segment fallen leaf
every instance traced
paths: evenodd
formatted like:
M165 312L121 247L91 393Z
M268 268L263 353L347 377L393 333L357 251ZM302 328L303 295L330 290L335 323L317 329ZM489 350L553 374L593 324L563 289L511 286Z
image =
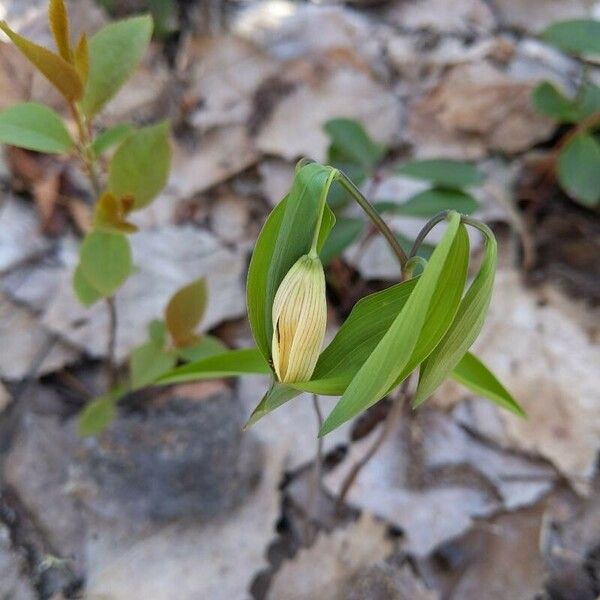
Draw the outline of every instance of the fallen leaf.
M359 570L386 558L393 549L393 543L386 537L386 526L376 521L371 515L363 514L358 521L328 534L323 532L312 547L301 549L294 558L284 563L274 576L267 597L271 600L310 600L316 598L324 600L344 600L347 596L343 595L343 585Z

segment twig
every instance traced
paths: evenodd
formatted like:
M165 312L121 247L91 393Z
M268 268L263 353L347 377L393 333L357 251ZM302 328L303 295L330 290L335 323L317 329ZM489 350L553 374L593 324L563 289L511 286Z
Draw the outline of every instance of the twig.
M115 357L117 325L117 315L114 297L110 297L105 300L108 312L109 318L106 366L108 385L110 391L118 382L118 374Z
M318 512L318 506L321 489L321 483L323 460L323 437L317 436L317 452L315 458L313 473L307 506L307 536L308 544L312 541L317 528L311 528L311 520ZM317 433L323 424L323 417L317 394L312 394L312 402L317 420Z
M361 471L368 463L376 453L393 430L402 413L402 409L410 381L410 377L408 377L399 389L396 396L393 400L392 405L381 430L377 438L365 454L352 468L344 480L341 487L336 504L338 511L342 508L348 493Z

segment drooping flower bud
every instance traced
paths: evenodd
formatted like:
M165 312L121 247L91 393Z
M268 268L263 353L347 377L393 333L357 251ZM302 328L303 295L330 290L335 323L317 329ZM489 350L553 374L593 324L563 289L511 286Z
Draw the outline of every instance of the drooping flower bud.
M325 333L327 312L323 266L318 257L303 255L291 268L282 281L275 295L272 312L273 326L272 355L275 371L280 382L289 383L309 380L314 370L322 346Z

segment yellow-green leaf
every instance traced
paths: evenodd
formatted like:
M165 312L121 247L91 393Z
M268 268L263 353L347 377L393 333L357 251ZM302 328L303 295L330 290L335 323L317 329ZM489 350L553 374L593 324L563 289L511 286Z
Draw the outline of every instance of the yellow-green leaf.
M134 132L124 141L115 153L110 163L109 172L109 190L117 196L131 196L135 199L134 210L142 208L149 204L165 185L170 171L171 151L169 140L169 129L167 121L153 126L145 127Z
M82 33L76 46L73 52L73 64L84 86L86 86L89 75L89 49L88 40L86 34Z
M150 16L141 16L126 19L109 24L100 30L91 37L89 46L90 62L89 76L85 90L85 94L80 104L84 114L90 117L98 113L107 102L113 97L126 81L137 66L149 44L152 31L152 20Z
M11 30L5 21L0 21L0 28L13 42L22 53L61 93L68 101L74 102L80 99L83 94L83 86L80 78L75 68L60 56L30 41Z
M81 436L86 437L98 435L113 421L116 414L116 403L117 399L111 394L106 394L89 402L82 411L79 417L78 429Z
M49 23L50 28L60 55L65 61L70 62L72 58L71 54L70 41L69 21L67 11L63 0L50 0L48 11Z
M104 297L110 297L122 285L132 271L132 262L131 249L127 239L123 234L97 231L93 231L85 237L80 249L80 263L81 273L91 286L95 289Z
M171 369L172 369L176 362L176 356L171 352L169 352L152 341L150 341L134 349L131 354L129 363L130 369L130 385L133 390L139 389L153 383L161 376Z
M127 221L126 219L133 207L133 197L127 196L118 198L109 192L105 192L96 203L93 222L94 228L100 231L118 232L127 234L136 232L139 229L134 224Z
M207 293L206 282L204 278L200 278L178 290L170 300L165 310L165 320L166 326L176 346L181 347L191 344L196 339L195 330L200 322L205 311L207 299Z
M89 307L102 298L102 294L92 286L83 274L81 267L79 264L73 275L73 287L76 295L81 304L87 307Z
M0 143L3 143L45 153L68 153L73 149L74 143L60 116L47 106L32 102L28 102L12 106L0 113Z

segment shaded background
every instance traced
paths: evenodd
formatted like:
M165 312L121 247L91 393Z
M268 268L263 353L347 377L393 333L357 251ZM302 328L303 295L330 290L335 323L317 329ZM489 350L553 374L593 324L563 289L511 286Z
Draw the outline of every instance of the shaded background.
M573 0L440 0L336 3L83 0L69 3L75 30L93 31L111 18L151 9L157 22L155 39L141 68L100 117L102 127L126 120L141 124L171 119L175 161L167 188L149 208L134 215L141 231L131 238L138 270L117 295L119 318L117 353L122 360L145 339L145 328L177 288L202 274L209 280L209 307L203 326L234 348L252 345L245 312L244 285L248 259L264 217L290 186L296 159L305 156L324 161L329 143L322 124L333 117L353 117L390 150L384 167L414 156L475 160L487 179L474 193L481 206L475 215L492 225L500 240L501 264L487 326L474 347L528 411L528 420L520 420L448 382L422 410L405 414L397 430L361 475L348 499L352 508L337 517L331 500L351 465L366 451L388 409L386 401L326 438L325 488L307 530L311 467L316 448L316 425L308 397L298 397L243 434L239 428L267 388L262 378L207 382L146 391L126 400L116 421L99 438L81 439L76 435L76 416L101 376L107 318L103 305L84 310L73 297L71 279L81 235L90 222L91 194L83 177L69 160L3 147L0 156L0 445L2 456L0 508L0 598L86 598L98 600L376 599L429 600L595 600L600 594L600 503L597 486L600 415L598 327L600 225L596 213L572 203L544 173L548 153L563 132L530 105L531 90L543 79L573 91L582 74L582 63L537 40L536 34L555 20L598 14L598 3ZM397 267L383 240L370 236L353 245L328 267L331 336L357 299L398 279ZM8 43L0 43L0 109L30 98L63 110L61 100ZM44 1L0 0L0 14L18 31L49 46ZM365 186L371 198L402 203L422 185L385 170ZM423 226L418 219L392 217L394 230L410 238ZM591 65L588 75L598 83L600 72ZM322 398L323 409L330 410L335 399Z

